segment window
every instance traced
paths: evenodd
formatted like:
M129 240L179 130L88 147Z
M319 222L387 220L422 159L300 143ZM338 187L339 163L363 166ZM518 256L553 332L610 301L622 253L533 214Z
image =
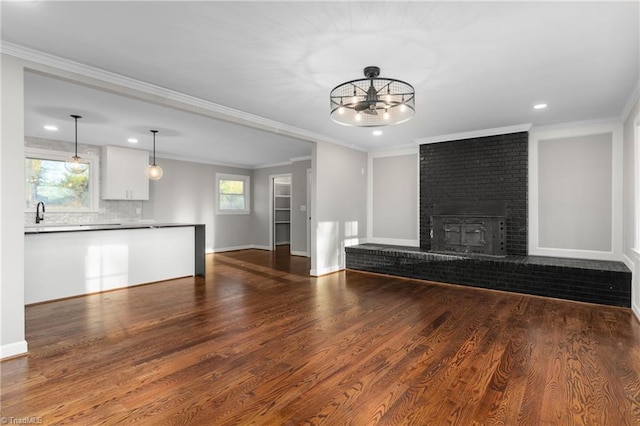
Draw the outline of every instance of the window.
M216 210L218 214L250 214L250 177L242 175L220 174L216 174L217 202L217 208Z
M63 152L26 148L25 153L25 211L34 211L38 202L44 202L48 212L79 212L96 211L98 207L98 158L90 155L82 155L83 161L87 162L90 167L82 174L72 174L65 169L65 164L70 154Z

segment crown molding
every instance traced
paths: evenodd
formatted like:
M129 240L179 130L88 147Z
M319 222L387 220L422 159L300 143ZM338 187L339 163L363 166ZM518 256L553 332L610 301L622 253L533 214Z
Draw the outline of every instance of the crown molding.
M173 155L169 154L159 154L161 155L156 155L157 159L163 159L195 163L224 167L236 168L246 170L256 170L274 167L285 166L291 165L293 162L311 160L312 156L308 156L292 158L287 161L269 164L251 165L247 165L204 160L200 158Z
M124 88L159 97L208 112L211 117L241 125L310 142L325 142L358 150L362 148L310 131L212 102L193 96L94 67L8 42L3 40L0 45L0 53L82 76Z
M370 151L368 156L371 158L379 158L400 156L413 155L419 155L419 147L414 144L410 146L405 146L394 149Z
M246 170L252 170L256 167L253 166L231 163L227 163L215 161L205 160L201 158L192 157L188 156L183 156L167 154L156 155L156 160L168 160L177 161L200 164L223 167L239 169ZM158 164L161 166L163 164Z
M292 165L295 162L303 161L312 160L312 156L305 156L301 157L297 157L291 158L287 161L275 163L259 165L252 167L253 170L271 168L273 167L288 166Z
M289 161L285 161L283 162L273 163L269 164L265 164L259 165L252 167L252 170L266 169L269 168L285 166L290 166L292 163Z
M416 153L419 151L416 143L412 143L408 144L404 144L395 146L391 146L377 147L369 150L369 154L375 155L379 153L383 156L389 152L408 151L412 151Z
M289 159L290 163L297 162L311 160L312 160L312 156L310 155L307 156L295 157Z
M621 114L621 118L623 122L627 120L632 111L633 108L640 98L640 80L631 92L631 93L625 105Z
M579 128L591 127L612 126L620 125L622 122L620 117L611 117L609 118L595 119L561 123L547 125L535 126L531 130L532 133L539 133L551 131Z
M525 124L522 124L504 127L484 129L466 132L448 134L416 139L415 143L419 145L457 140L477 138L498 135L523 132L529 131L532 125L530 122Z

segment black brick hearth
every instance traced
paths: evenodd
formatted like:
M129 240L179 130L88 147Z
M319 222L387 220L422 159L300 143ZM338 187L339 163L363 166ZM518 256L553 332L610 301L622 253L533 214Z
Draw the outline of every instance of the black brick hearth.
M625 307L631 307L631 273L622 262L529 256L513 256L499 257L439 254L415 247L405 247L374 244L363 244L346 248L346 269L358 270L440 282L457 284L586 302Z

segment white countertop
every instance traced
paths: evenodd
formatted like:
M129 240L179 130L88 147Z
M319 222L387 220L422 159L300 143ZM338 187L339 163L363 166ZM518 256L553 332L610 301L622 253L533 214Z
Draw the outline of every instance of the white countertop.
M114 223L92 224L42 224L25 226L24 231L25 235L30 234L50 233L73 232L96 231L114 230L137 229L162 228L177 227L198 226L198 224L178 223L135 222L129 223Z

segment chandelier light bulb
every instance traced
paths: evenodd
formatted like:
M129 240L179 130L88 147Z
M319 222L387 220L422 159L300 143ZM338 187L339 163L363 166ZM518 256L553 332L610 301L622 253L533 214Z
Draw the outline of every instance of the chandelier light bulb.
M356 121L361 121L362 118L360 112L357 112L355 118Z
M387 109L385 109L385 111L383 115L383 118L386 120L390 119L389 118L389 114Z

